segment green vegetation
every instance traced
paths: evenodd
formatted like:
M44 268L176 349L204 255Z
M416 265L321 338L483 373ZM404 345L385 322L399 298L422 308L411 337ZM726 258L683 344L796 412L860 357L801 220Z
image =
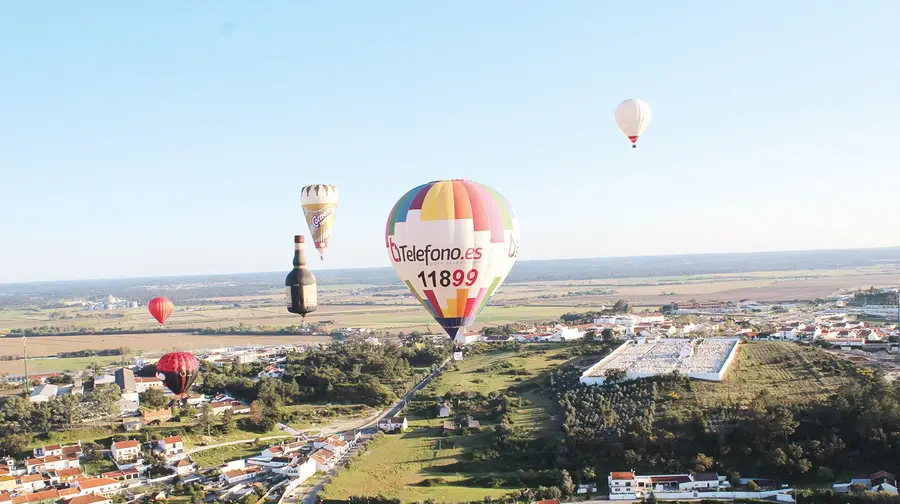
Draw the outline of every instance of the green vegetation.
M551 400L547 394L549 370L573 356L593 353L596 359L606 349L578 344L551 344L525 345L506 343L500 347L478 344L467 347L463 361L453 363L444 374L415 396L405 413L411 421L409 432L383 436L328 485L324 500L347 500L354 496L381 496L400 499L405 502L431 499L444 502L460 502L504 497L512 491L523 486L537 486L537 495L556 496L548 487L561 483L562 476L559 471L542 471L545 455L525 462L522 457L506 463L507 449L515 445L524 450L552 448L553 438L546 439L544 434L552 434ZM451 402L453 412L451 418L436 418L438 404L446 400ZM444 420L455 421L461 428L452 433L443 433ZM481 429L466 429L469 414L480 422Z
M213 448L206 450L193 453L190 457L202 468L208 468L220 466L229 461L257 455L273 442L262 442L258 443L252 442Z
M877 305L883 305L896 306L898 303L898 293L894 291L885 292L873 286L865 290L859 290L853 294L851 299L848 304L854 306Z
M750 402L762 390L767 390L777 401L788 404L819 402L825 400L842 386L855 381L852 371L853 365L813 347L802 346L788 342L753 342L742 344L735 359L722 382L694 382L688 399L692 398L702 407Z
M564 368L557 372L556 389L560 394L564 425L555 463L571 470L591 467L599 474L627 467L640 471L669 473L714 470L724 473L739 470L742 474L775 477L792 482L831 481L835 475L865 473L880 469L895 470L900 446L900 386L886 382L871 371L834 358L817 349L806 349L811 351L800 359L810 370L807 375L799 375L792 384L802 392L796 393L786 388L758 386L748 380L756 376L749 370L737 371L739 382L749 386L750 401L743 400L745 396L732 396L730 402L711 403L709 390L717 384L704 384L675 376L619 383L598 387L574 386L578 370ZM833 396L814 402L791 402L798 398L809 399L808 391L826 375L845 380ZM778 343L757 343L760 356L784 350Z

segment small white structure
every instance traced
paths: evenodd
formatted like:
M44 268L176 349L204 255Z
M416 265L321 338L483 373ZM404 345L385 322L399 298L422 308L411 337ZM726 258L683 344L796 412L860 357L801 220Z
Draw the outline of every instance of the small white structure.
M177 460L185 457L183 439L179 436L170 436L157 441L157 448L162 451L167 461Z
M443 418L449 417L451 414L451 407L450 403L446 401L439 406L438 417Z
M226 482L227 484L232 485L237 483L254 479L264 474L263 468L256 466L247 466L249 467L225 471L221 476L221 480Z
M33 403L40 403L45 402L56 396L58 392L58 387L53 384L45 384L34 388L28 400Z
M389 418L383 419L379 421L377 427L381 430L388 432L400 431L401 432L408 428L408 422L406 417L400 417L397 416Z

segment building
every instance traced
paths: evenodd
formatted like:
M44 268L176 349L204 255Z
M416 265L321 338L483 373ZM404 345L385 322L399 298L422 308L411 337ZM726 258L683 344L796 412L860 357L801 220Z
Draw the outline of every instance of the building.
M139 479L139 471L135 468L128 468L130 469L117 470L103 473L100 477L118 481L125 482Z
M221 480L226 482L229 486L240 482L252 480L265 474L262 468L257 466L249 466L245 468L235 469L224 472L221 476Z
M83 495L81 496L77 496L68 501L68 504L112 504L112 500L108 497L95 495Z
M625 379L636 379L664 375L677 372L690 378L713 381L720 381L737 354L740 342L739 338L704 338L693 340L681 338L640 338L626 342L585 371L580 378L580 382L587 385L597 385L605 383L608 370L620 370L625 372Z
M315 473L317 469L316 461L310 457L297 456L288 465L275 469L273 472L287 476L287 477L295 480L298 484L303 482Z
M339 458L332 452L323 448L314 452L310 457L315 463L317 472L318 471L326 472L333 469Z
M54 485L67 484L74 482L77 479L84 477L84 476L80 468L69 468L67 469L54 470L49 472L50 483Z
M124 465L137 463L140 459L140 442L133 440L129 440L123 441L114 442L111 447L111 454L114 461L120 465Z
M866 477L860 478L854 478L848 483L837 483L832 486L835 493L850 493L856 487L876 493L885 493L894 495L898 495L898 489L896 477L892 474L885 471L879 471Z
M31 474L23 475L17 478L16 481L18 488L27 491L31 491L38 490L47 486L41 474L37 473L38 474Z
M459 330L457 334L454 339L454 343L464 346L470 344L474 343L480 340L481 336L481 332L471 331L467 331Z
M169 461L185 457L183 439L179 436L170 436L157 441L157 448L162 451L165 458Z
M609 500L641 500L651 493L661 500L726 499L732 500L739 499L772 500L780 502L794 502L791 494L793 488L783 488L765 491L742 491L733 489L725 476L720 476L716 473L638 475L631 471L611 472L607 478L610 491Z
M451 414L451 406L449 402L446 401L440 405L438 409L438 417L441 418L449 417Z
M80 461L78 457L74 455L69 455L65 456L53 456L39 457L26 460L25 464L26 474L48 472L52 470L56 470L80 467Z
M173 471L179 476L184 476L195 472L195 464L191 462L186 458L182 458L166 466L169 469Z
M157 377L134 377L135 391L140 394L152 388L157 388L162 389L164 386L164 382Z
M48 401L53 398L58 394L58 387L53 384L45 384L34 388L28 400L33 403L40 403Z
M145 426L154 422L164 422L170 420L173 416L170 408L163 408L165 409L153 410L149 410L145 409L140 411L141 417Z
M123 367L115 371L114 376L116 385L118 385L122 393L122 394L133 393L137 391L136 383L134 374L131 369Z
M107 478L88 478L88 479L75 480L75 487L79 489L81 495L91 495L89 494L108 496L118 493L122 488L122 484L115 480Z
M408 428L408 422L406 417L400 417L396 416L389 418L383 419L379 421L377 427L381 430L387 432L391 432L398 431L402 432Z

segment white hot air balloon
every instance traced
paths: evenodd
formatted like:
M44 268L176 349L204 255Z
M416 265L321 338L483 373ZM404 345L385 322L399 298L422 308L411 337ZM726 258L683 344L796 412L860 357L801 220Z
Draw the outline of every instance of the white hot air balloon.
M615 119L618 126L623 133L630 139L633 144L633 148L636 148L636 142L646 129L649 124L651 117L651 110L648 103L640 99L632 98L620 103L616 109L615 114Z

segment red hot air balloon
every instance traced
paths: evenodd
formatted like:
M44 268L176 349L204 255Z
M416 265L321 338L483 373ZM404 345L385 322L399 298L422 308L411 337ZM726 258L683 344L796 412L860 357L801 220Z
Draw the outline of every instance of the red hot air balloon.
M199 362L197 358L190 353L182 352L176 352L163 355L156 365L157 372L157 376L163 381L167 388L175 394L183 397L193 384L199 374Z
M173 310L174 306L170 300L164 297L155 297L148 304L149 313L158 321L160 325L163 325Z

